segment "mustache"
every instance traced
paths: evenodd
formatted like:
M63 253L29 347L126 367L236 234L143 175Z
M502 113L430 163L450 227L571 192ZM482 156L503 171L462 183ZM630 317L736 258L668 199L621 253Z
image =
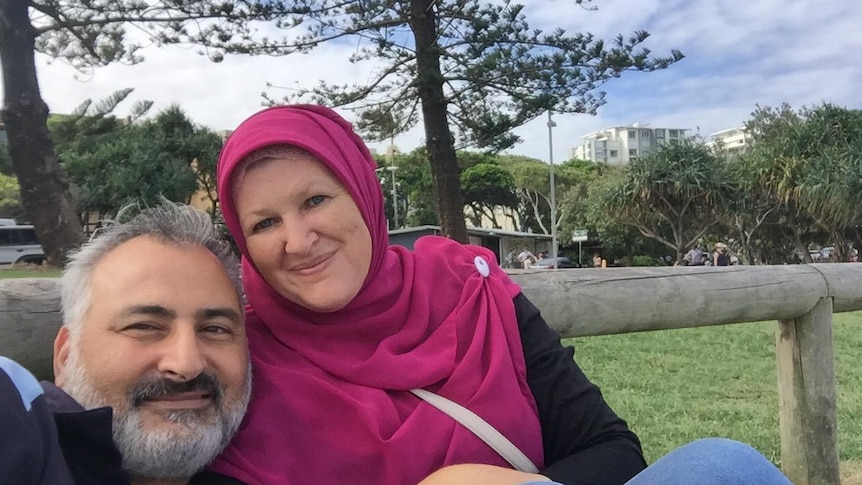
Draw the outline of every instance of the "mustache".
M208 396L217 404L221 402L224 394L223 387L217 377L213 374L209 372L203 372L193 379L185 382L180 382L165 378L155 378L138 383L132 390L131 395L131 400L134 407L140 406L145 401L154 398L176 394L186 393L199 392Z

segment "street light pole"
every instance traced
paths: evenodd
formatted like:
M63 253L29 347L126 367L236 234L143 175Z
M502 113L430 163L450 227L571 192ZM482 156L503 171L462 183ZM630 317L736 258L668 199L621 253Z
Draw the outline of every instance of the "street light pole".
M393 208L393 228L397 229L399 227L398 222L399 213L398 212L397 192L396 185L396 178L395 173L398 167L394 165L391 165L386 168L391 172L392 178L392 182L391 193Z
M547 124L548 128L549 148L550 176L550 205L551 223L552 245L553 269L557 269L558 244L557 237L555 181L555 177L553 153L552 130L556 125L552 118L551 110L548 110L548 120Z

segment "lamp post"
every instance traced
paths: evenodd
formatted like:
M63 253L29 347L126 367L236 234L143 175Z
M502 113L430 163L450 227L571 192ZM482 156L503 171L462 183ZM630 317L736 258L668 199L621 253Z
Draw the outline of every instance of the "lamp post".
M552 130L556 125L551 116L551 110L548 110L548 120L547 124L548 128L549 148L550 176L550 203L551 225L552 245L553 269L557 269L558 244L557 237L556 212L555 178L553 154Z
M398 222L398 204L397 199L396 178L395 173L398 168L396 165L390 165L385 168L391 172L392 180L391 194L393 207L393 228L396 229L399 227Z

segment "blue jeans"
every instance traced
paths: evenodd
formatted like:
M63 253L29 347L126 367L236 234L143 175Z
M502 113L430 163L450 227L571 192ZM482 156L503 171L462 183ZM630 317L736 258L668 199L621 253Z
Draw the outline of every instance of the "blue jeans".
M684 484L695 485L793 485L768 459L749 445L733 440L717 438L709 438L695 441L674 450L661 458L630 480L626 485L680 485Z
M717 438L710 438L694 441L674 450L661 458L627 482L626 485L793 485L768 459L751 447L743 443L727 439ZM549 485L549 482L530 482L521 485Z

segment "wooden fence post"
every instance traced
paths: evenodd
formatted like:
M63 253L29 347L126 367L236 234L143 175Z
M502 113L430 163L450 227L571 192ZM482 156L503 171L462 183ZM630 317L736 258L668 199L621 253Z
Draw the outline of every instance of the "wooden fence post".
M792 320L780 320L776 336L776 344L782 469L795 485L840 485L840 478L837 445L837 422L836 387L832 333L832 316L833 306L831 298L822 298L810 312Z

